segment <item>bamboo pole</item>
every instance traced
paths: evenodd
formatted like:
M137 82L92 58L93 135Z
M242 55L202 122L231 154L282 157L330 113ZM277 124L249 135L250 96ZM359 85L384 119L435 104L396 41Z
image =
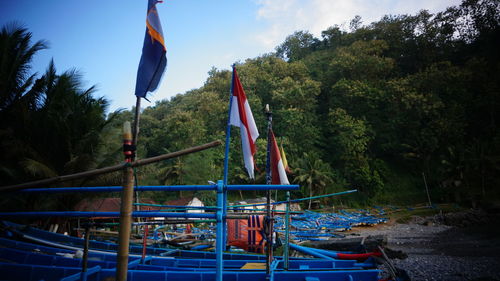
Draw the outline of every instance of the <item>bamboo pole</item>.
M130 235L132 220L132 207L134 180L133 171L132 167L128 167L124 169L123 176L123 181L124 183L122 195L122 200L120 212L119 241L117 258L116 281L123 281L127 280L127 274L129 247Z
M138 136L139 132L140 111L141 101L141 97L137 97L136 100L135 114L134 123L134 127L132 139L132 143L133 145L137 145Z
M141 97L137 97L136 100L135 114L134 125L133 136L132 141L132 145L133 145L135 149L137 146L139 130L140 117ZM140 202L139 193L137 190L135 193L135 203L139 203ZM135 232L136 230L136 234L139 234L139 227L136 227ZM140 211L140 206L136 206L136 211ZM136 160L137 154L134 154L134 156L132 160ZM136 218L137 223L138 222L142 222L140 218ZM139 179L135 178L135 183L137 183ZM134 176L137 177L137 175Z
M124 169L126 167L137 167L181 156L211 148L222 144L222 142L218 140L212 142L182 150L175 152L135 161L131 163L124 163L99 169L61 176L59 176L47 179L35 181L14 185L0 187L0 192L15 191L24 189L29 187L42 186L82 178L113 172Z
M123 171L123 188L121 194L120 221L117 259L116 280L119 281L126 281L127 279L129 247L132 220L134 178L134 172L132 167L128 166ZM135 152L135 147L136 135L138 132L138 111L136 107L134 138L132 134L129 121L125 122L123 127L124 151L126 157L125 161L130 163L135 160L134 154ZM140 105L140 96L137 99L137 104ZM126 145L131 145L133 145L127 149Z

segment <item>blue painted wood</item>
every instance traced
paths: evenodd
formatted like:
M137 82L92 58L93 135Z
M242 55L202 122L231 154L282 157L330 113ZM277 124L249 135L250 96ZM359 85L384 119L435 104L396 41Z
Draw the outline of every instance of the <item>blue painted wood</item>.
M224 239L223 217L224 197L224 183L220 179L217 183L217 214L216 212L217 218L216 241L216 281L222 281L223 277L222 272L223 274L223 251L225 246Z
M16 224L11 222L3 221L2 223L12 232L21 235L28 235L55 243L68 245L74 247L83 248L84 239L64 235L50 232L27 226ZM149 255L156 255L181 257L190 258L210 258L215 259L215 252L180 250L176 249L174 250L167 248L154 248L148 247L146 254ZM105 242L90 240L89 245L90 249L100 250L114 252L109 255L114 255L117 250L117 244ZM229 253L224 253L224 259L229 260L245 260L249 259L262 260L266 259L264 255ZM130 245L130 254L142 254L142 246L138 246Z
M292 244L290 244L290 247L293 249L298 251L315 257L329 260L333 260L333 258L320 253L315 251L311 248L303 247L298 245Z
M76 192L80 193L99 192L121 192L123 186L103 186L101 187L75 187L53 188L37 188L25 189L18 192L26 193L71 193ZM212 190L216 190L216 185L177 185L175 186L138 186L134 187L134 191L193 191ZM297 185L226 185L227 190L267 190L271 189L286 190L295 190L300 187Z
M33 264L52 266L81 267L81 259L61 256L64 254L71 256L74 252L31 244L29 248L22 242L9 245L17 248L3 248L5 244L0 244L0 259L16 263ZM129 268L148 270L192 270L199 269L201 270L214 269L216 265L216 260L212 259L192 259L172 258L150 257L149 263L145 265L139 265L140 261L140 257L135 258L130 258ZM303 265L310 269L321 270L356 269L363 269L360 265L354 261L343 260L336 262L314 259L308 260L292 260L290 264L290 270L300 270ZM103 268L110 269L116 267L116 258L106 255L90 254L88 264L90 267L99 266ZM255 262L255 260L224 260L224 270L240 270L246 263ZM274 260L273 269L278 270L283 270L283 261ZM373 264L364 268L374 268Z
M120 217L120 212L94 212L72 211L65 212L0 212L0 218L30 217L77 217L96 218L103 217L116 218ZM215 219L215 215L208 213L197 213L165 212L143 211L135 211L130 214L134 217L160 217L183 218L198 218Z
M36 265L31 265L9 264L0 262L0 272L2 272L2 279L9 280L14 280L37 281L41 280L50 281L63 279L79 272L80 268L74 267L60 267ZM320 280L339 281L344 281L348 280L357 281L374 281L378 280L379 270L346 270L344 271L309 271L287 272L276 272L274 275L274 281L303 281L307 278L316 278ZM215 280L215 271L158 271L136 270L128 270L127 281L153 281L157 280L182 281L200 281ZM244 272L226 271L223 274L225 281L262 281L266 280L266 276L265 272ZM115 275L115 269L101 269L100 271L89 276L89 281L102 281L107 278Z
M82 273L80 272L61 279L60 281L76 281L82 279L88 280L88 277L99 272L101 269L101 267L99 266L89 268L86 272L86 276L84 277L82 277Z
M141 263L142 259L134 259L136 260L129 261L128 266L129 269L132 269L136 267Z

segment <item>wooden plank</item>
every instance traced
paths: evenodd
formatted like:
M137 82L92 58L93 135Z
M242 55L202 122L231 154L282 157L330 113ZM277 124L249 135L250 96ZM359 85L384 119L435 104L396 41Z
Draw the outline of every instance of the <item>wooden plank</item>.
M261 270L265 270L266 268L266 263L247 263L240 269L248 269Z

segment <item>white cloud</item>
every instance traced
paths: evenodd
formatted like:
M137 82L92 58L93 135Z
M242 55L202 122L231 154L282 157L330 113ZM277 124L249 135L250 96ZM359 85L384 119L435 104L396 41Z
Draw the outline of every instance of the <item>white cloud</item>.
M268 48L272 48L283 42L286 36L298 30L306 30L319 37L321 32L331 26L336 25L343 25L347 26L352 18L357 15L361 15L363 23L367 24L380 19L383 15L390 14L414 14L420 10L426 9L432 12L443 11L446 7L460 4L460 0L443 0L439 1L433 0L371 0L373 1L362 0L257 0L258 9L256 15L257 20L261 21L267 24L266 30L262 31L258 34L254 36L258 42Z

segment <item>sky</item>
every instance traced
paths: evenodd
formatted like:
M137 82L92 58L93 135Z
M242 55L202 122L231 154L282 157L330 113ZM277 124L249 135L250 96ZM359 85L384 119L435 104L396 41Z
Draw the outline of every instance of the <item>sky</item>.
M219 69L230 69L231 64L272 52L289 35L298 30L305 30L320 38L322 31L333 25L348 26L349 21L357 15L361 16L364 25L379 20L383 15L414 14L423 8L433 13L441 11L450 6L459 5L460 0L227 0L166 0L156 5L161 19L167 50L167 68L159 88L147 97L152 103L142 102L143 107L153 105L157 102L202 86L205 82L212 67ZM97 96L105 96L111 102L110 111L120 108L131 109L135 104L134 91L138 65L144 40L147 0L0 0L0 25L14 21L21 23L33 34L33 41L46 40L51 48L39 52L33 60L33 71L42 75L52 58L59 73L74 69L78 70L82 75L87 87L97 85Z

